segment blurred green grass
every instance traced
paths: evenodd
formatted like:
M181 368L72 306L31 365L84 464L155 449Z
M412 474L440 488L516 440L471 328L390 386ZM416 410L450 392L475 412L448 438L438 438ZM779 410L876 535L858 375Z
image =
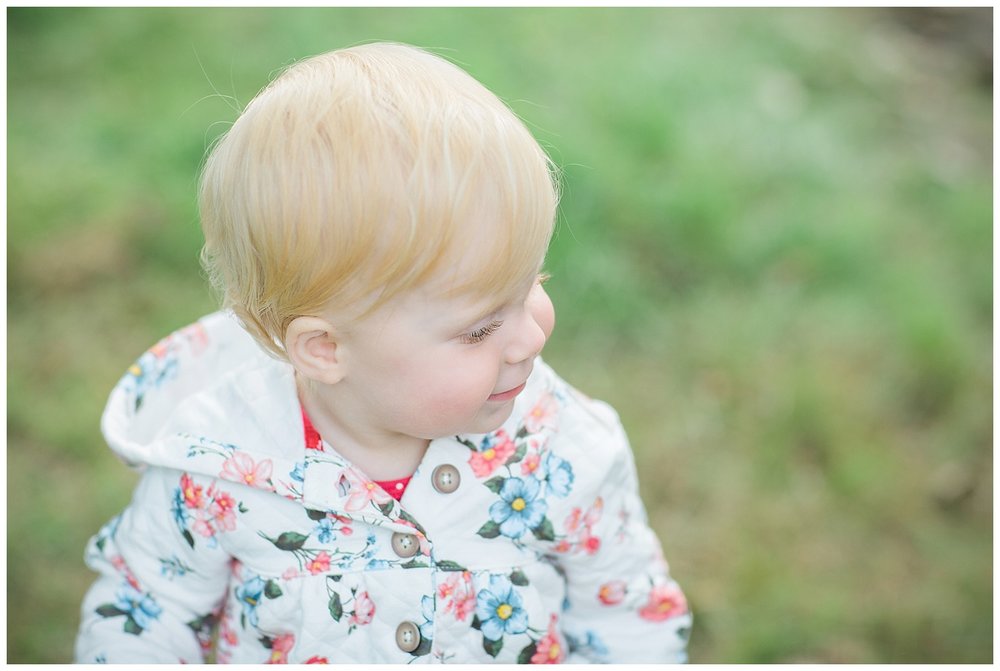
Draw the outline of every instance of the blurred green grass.
M559 322L545 355L569 381L618 407L632 438L651 519L697 615L690 654L696 662L988 662L992 660L992 93L962 45L914 34L889 12L870 9L212 9L10 8L8 18L8 662L68 662L82 595L92 578L80 559L87 537L128 502L134 477L104 448L97 425L106 394L130 361L162 335L214 308L196 259L201 244L193 191L203 150L275 71L300 57L364 41L388 38L433 48L463 65L520 113L564 170L564 199L548 265ZM992 24L988 7L954 15Z

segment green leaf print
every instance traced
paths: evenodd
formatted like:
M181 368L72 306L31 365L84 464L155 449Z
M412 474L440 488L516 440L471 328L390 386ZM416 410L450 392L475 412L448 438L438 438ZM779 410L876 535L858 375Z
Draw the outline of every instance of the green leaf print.
M495 641L484 638L483 641L483 648L491 657L496 658L503 646L503 641L502 639Z
M531 531L538 540L547 541L555 540L555 535L553 526L550 520L546 516L539 525Z
M264 593L266 597L272 599L280 597L283 593L276 580L271 579L266 582Z
M497 538L500 534L500 529L499 524L491 520L485 523L477 532L477 534L484 538L488 539Z
M343 615L343 608L339 593L334 592L331 597L329 602L328 609L331 616L334 620L339 622Z
M439 561L434 564L436 568L442 571L456 572L465 571L467 568L454 561L448 560L443 561Z
M143 631L142 627L140 627L136 621L130 616L128 616L124 625L124 631L131 634L136 635L140 635Z
M496 476L488 480L483 483L489 489L494 493L498 495L506 479L502 476Z
M533 642L524 648L520 653L517 660L517 664L530 664L532 658L535 654L537 650L537 642Z
M526 575L520 569L516 569L509 575L512 584L519 586L525 586L529 585L529 581Z
M513 455L507 460L506 465L514 464L520 462L524 457L526 453L527 449L527 443L522 442L517 448Z
M269 539L278 549L289 551L300 550L308 538L308 536L295 532L283 532L277 539L273 540Z
M98 607L95 611L101 616L106 618L126 615L126 611L122 610L111 604L105 604Z

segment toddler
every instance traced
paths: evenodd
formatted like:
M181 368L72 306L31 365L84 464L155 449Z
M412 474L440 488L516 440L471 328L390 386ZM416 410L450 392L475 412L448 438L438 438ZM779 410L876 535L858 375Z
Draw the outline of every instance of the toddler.
M646 519L628 441L613 409L567 386L538 356L554 325L553 307L542 286L541 266L553 229L557 200L552 164L517 116L468 74L439 57L402 44L370 44L319 55L292 66L259 94L209 154L199 188L205 265L227 308L167 337L138 359L113 390L101 426L115 453L143 472L130 506L90 540L86 562L101 575L85 597L75 655L79 662L507 663L683 661L691 617Z

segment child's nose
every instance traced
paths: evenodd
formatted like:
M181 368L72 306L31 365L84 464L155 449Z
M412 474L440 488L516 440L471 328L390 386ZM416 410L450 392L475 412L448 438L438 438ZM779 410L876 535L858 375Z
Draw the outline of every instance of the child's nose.
M515 339L510 343L506 353L507 363L516 364L535 357L542 349L548 337L542 327L531 314L526 312L523 317Z
M515 364L535 357L543 348L554 327L554 310L548 296L539 288L538 294L530 298L523 313L516 337L507 350L507 363Z

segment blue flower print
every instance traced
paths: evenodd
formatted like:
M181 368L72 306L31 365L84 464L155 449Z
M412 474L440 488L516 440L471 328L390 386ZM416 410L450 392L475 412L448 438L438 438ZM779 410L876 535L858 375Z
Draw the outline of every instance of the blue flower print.
M584 654L594 657L597 661L606 662L609 651L607 647L597 633L592 630L577 633L585 636L585 640L581 641L577 635L570 634L569 632L564 632L570 651Z
M421 638L424 642L433 639L434 599L430 596L424 595L421 600L421 608L423 621L419 628Z
M237 587L235 593L237 598L243 607L243 615L255 628L258 624L258 618L257 607L263 598L266 585L265 581L261 577L257 576Z
M534 478L524 479L514 477L506 479L498 493L501 499L490 506L489 513L492 521L499 524L499 533L513 539L519 538L527 531L541 524L547 511L547 503L542 499L537 498L540 490L540 482Z
M304 462L297 462L293 470L289 474L290 478L296 481L300 482L304 482L304 469L305 465Z
M186 509L183 492L180 487L175 489L173 499L171 503L171 510L175 521L182 532L186 530L188 518L189 516Z
M322 543L330 543L335 537L334 533L335 531L332 518L324 517L318 523L313 533L315 533L318 541Z
M574 478L571 464L549 452L546 458L545 463L546 478L549 484L549 490L555 495L561 498L566 497L570 492Z
M480 629L485 639L497 641L507 634L519 634L525 632L528 626L528 615L524 608L522 599L507 576L499 575L490 577L489 587L481 590L477 593L476 614L480 624Z
M126 582L117 593L114 607L127 616L142 630L148 629L153 622L158 619L163 609L150 596L138 590L132 585Z

